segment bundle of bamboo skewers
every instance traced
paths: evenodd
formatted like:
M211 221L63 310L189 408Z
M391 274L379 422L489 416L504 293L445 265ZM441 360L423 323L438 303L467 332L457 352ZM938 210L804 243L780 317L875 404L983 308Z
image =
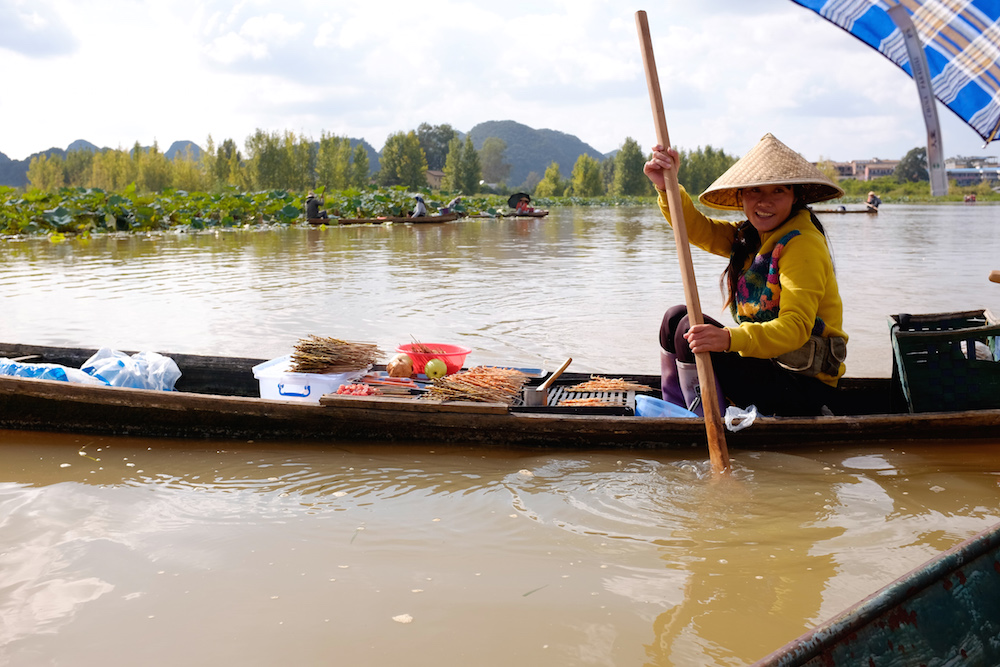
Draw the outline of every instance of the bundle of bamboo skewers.
M291 356L292 371L302 373L338 373L366 369L378 362L385 354L376 344L345 341L334 338L311 335L298 341Z
M480 402L503 403L511 406L528 377L518 370L490 367L476 367L462 372L435 379L423 398L430 400L460 400Z

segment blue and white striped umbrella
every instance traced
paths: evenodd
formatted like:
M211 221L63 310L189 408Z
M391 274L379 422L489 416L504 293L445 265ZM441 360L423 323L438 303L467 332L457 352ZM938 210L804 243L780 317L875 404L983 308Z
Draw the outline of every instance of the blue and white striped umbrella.
M1000 123L1000 0L792 0L798 4L815 12L877 50L913 77L913 73L901 31L889 15L889 10L898 5L903 6L915 27L925 54L934 96L972 127L987 143L999 139Z

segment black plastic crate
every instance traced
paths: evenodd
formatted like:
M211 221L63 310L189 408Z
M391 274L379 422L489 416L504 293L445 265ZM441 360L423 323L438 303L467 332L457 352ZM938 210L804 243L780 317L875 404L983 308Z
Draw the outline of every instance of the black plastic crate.
M890 316L889 320L893 354L893 371L910 412L952 411L1000 408L1000 366L998 350L999 323L988 309L973 311L916 315L901 314Z

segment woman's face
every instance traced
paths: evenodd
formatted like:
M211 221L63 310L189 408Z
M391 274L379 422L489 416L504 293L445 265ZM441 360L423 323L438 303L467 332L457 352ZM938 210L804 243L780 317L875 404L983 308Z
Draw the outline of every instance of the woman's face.
M779 184L755 186L742 189L741 194L744 213L758 232L763 233L773 230L785 222L790 215L795 201L794 188L790 185Z

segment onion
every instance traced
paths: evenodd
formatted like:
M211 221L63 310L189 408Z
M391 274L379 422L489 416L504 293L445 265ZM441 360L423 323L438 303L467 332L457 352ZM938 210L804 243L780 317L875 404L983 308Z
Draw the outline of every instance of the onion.
M401 353L392 358L386 365L387 372L390 377L410 377L413 372L413 363L411 358L407 355Z

